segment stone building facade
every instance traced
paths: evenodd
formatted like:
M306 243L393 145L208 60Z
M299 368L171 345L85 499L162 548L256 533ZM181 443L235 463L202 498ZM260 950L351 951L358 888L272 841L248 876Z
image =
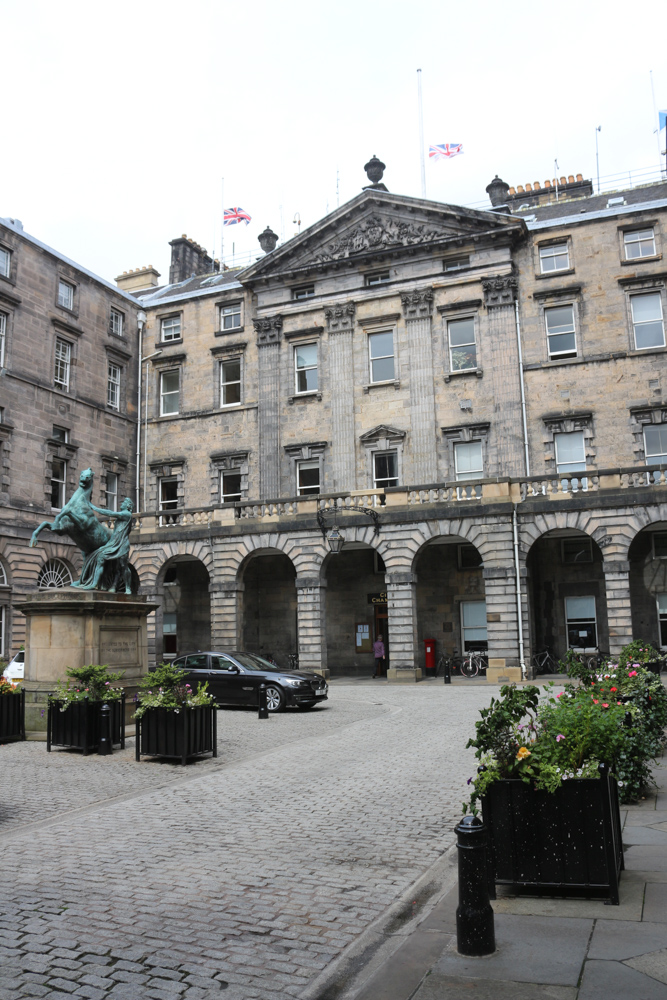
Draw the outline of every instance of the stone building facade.
M273 654L284 665L296 651L304 668L371 674L370 641L381 632L388 640L391 678L418 679L423 665L423 639L435 639L439 652L484 647L498 666L530 665L531 653L547 646L559 657L569 645L617 651L633 635L667 646L667 407L665 391L665 230L667 183L596 197L589 182L571 177L523 201L498 178L489 185L490 208L480 211L393 194L377 182L289 242L268 252L245 271L211 271L193 241L188 253L174 240L171 285L134 292L148 314L149 366L145 509L136 522L134 561L143 590L159 603L152 634L156 657L205 648L242 647ZM334 556L324 535L336 523L346 542Z
M135 497L137 382L137 315L142 306L132 297L26 233L18 219L0 219L0 657L16 653L25 638L25 617L13 606L38 587L65 586L80 571L80 554L69 538L44 531L35 548L28 547L33 530L44 520L51 521L77 487L81 472L91 466L97 476L92 499L97 506L115 508L125 496Z

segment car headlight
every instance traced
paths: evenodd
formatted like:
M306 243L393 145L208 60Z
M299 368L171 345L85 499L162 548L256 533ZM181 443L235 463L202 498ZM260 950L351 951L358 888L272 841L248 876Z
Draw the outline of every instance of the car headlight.
M290 686L295 687L301 686L307 682L302 681L304 680L293 678L284 678L283 683Z

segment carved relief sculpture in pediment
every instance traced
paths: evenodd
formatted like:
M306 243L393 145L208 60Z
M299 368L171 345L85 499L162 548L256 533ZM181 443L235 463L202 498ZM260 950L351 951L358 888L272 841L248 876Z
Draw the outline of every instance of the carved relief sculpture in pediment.
M330 243L315 255L315 260L322 262L339 259L367 251L432 242L452 235L452 231L423 224L412 223L376 216L371 217Z
M255 331L257 335L257 342L258 346L264 346L269 344L278 343L280 340L282 325L282 316L269 317L256 319L253 320Z

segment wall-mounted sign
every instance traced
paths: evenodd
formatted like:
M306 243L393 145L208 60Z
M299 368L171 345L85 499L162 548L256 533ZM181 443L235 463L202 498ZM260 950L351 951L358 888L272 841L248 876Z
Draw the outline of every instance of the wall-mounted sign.
M387 596L386 592L367 594L368 604L387 604Z
M368 653L372 652L372 644L370 628L370 624L366 623L357 623L355 627L355 646L356 652L364 653Z

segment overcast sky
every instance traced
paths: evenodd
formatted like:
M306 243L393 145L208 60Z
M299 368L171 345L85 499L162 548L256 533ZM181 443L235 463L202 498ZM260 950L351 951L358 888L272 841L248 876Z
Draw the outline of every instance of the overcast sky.
M490 0L243 0L113 0L0 0L3 82L0 215L21 218L27 231L110 281L121 271L153 263L167 281L171 239L184 233L220 255L222 177L225 207L242 206L253 222L225 229L225 253L258 250L257 235L268 225L289 239L297 211L305 228L336 207L338 170L341 205L368 183L362 167L374 152L387 164L384 181L392 192L418 196L421 192L416 69L422 68L425 143L463 142L465 153L451 161L426 164L428 198L458 204L483 203L487 184L496 173L513 186L553 177L556 157L560 173L595 177L595 127L599 124L600 175L659 168L650 74L652 69L657 108L667 108L666 25L665 0L645 0L634 6L578 0L545 4Z

